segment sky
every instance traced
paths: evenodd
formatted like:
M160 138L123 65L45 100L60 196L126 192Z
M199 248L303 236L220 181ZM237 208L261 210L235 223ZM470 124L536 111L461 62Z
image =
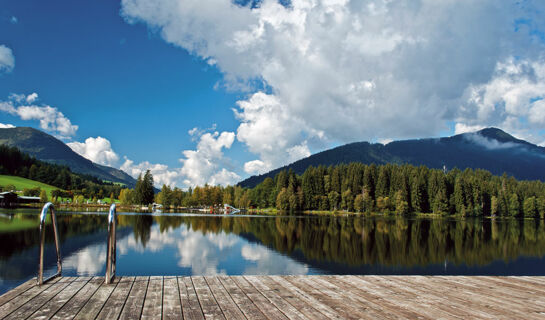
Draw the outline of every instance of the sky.
M135 177L150 168L158 186L165 184L184 188L204 184L233 184L251 175L262 173L331 147L354 141L388 142L392 140L444 136L495 126L538 145L545 145L545 1L438 0L281 0L100 0L0 0L0 127L29 126L43 130L66 142L73 150L98 163L120 168Z

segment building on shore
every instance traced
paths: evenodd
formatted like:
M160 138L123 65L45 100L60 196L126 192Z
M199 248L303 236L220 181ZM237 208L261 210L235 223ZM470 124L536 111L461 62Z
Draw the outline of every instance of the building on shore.
M20 204L35 203L40 203L40 197L21 196L14 192L4 192L0 193L0 207L3 208L15 208L19 206Z

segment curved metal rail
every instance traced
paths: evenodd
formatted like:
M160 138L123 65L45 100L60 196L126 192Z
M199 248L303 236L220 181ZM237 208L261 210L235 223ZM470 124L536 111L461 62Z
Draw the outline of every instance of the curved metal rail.
M116 227L117 221L116 210L116 206L114 202L110 207L108 218L108 234L107 247L106 270L105 283L107 284L111 283L115 277L116 269Z
M39 261L39 267L37 281L38 285L41 285L57 277L61 276L62 270L61 255L60 250L58 230L56 216L54 209L54 205L50 202L49 202L44 205L40 217L40 238ZM48 278L44 280L43 277L44 257L45 235L45 222L48 211L52 212L51 213L52 222L54 233L55 242L57 258L57 273Z

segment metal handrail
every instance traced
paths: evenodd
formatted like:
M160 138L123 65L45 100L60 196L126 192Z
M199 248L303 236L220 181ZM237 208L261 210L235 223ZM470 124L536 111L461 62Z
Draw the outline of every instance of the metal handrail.
M58 231L56 216L54 209L54 205L50 202L49 202L44 205L40 217L40 238L39 261L39 267L37 280L37 284L41 285L57 277L61 276L62 270L61 256L60 249ZM51 213L52 221L54 233L55 242L57 258L57 273L48 278L44 280L43 277L44 257L45 235L45 224L46 216L48 211L52 212Z
M115 277L116 269L116 226L117 222L116 207L115 203L110 206L108 221L108 230L107 249L106 268L105 283L107 284L111 283Z

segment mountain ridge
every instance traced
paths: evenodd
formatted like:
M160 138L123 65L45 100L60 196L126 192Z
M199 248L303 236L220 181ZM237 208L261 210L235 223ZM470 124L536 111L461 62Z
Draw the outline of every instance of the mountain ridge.
M506 173L518 179L545 181L545 148L533 144L516 138L501 129L490 127L475 132L458 134L449 137L414 139L394 141L386 144L364 142L354 142L323 151L260 175L254 175L238 183L241 187L253 187L268 177L273 178L275 174L283 170L293 169L297 174L302 174L309 166L330 165L353 162L384 164L388 163L422 165L432 168L442 168L446 166L448 170L456 167L460 169L471 168L475 169L479 168L488 170L494 174L501 174Z
M95 163L73 151L69 146L56 138L42 131L29 127L17 127L15 128L4 128L0 129L0 144L17 147L20 151L28 154L42 161L55 164L68 166L73 172L91 175L103 180L121 183L125 184L130 187L134 187L136 180L122 170Z

